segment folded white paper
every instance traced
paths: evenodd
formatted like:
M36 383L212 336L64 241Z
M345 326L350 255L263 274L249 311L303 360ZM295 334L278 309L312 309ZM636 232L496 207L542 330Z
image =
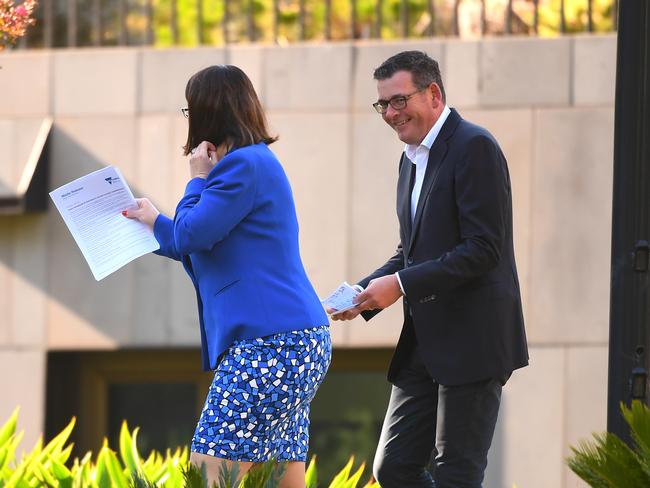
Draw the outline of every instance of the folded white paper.
M321 300L321 303L326 307L336 311L331 314L337 314L354 307L353 299L364 289L358 285L351 286L346 282L344 282L326 298Z
M126 209L137 208L137 204L129 187L118 169L109 166L77 179L51 192L50 196L86 260L96 280L102 279L138 257L158 249L159 245L149 227L136 220L126 218L120 213Z

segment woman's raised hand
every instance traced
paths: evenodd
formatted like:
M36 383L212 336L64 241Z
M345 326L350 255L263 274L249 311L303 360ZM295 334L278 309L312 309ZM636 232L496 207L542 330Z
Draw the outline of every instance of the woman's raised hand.
M136 201L138 207L134 209L127 209L122 211L122 215L128 218L135 219L143 223L152 229L157 218L160 213L148 198L138 198Z
M190 151L190 174L191 178L201 178L206 179L209 173L218 161L211 157L211 153L216 153L217 147L207 141L203 141L195 148Z

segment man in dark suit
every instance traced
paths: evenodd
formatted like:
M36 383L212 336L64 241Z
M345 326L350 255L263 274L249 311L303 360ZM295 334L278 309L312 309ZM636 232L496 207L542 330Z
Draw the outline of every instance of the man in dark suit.
M455 110L447 107L438 63L422 52L406 51L387 59L374 73L379 97L374 106L406 146L400 160L397 190L397 210L400 226L400 242L396 252L383 266L358 283L366 289L357 297L357 307L331 317L336 320L349 320L361 313L366 320L403 297L404 325L387 375L393 389L374 463L374 473L383 488L435 487L440 488L480 488L496 423L502 388L512 371L529 363L513 244L511 189L506 159L489 131L463 120ZM434 478L426 470L435 447Z

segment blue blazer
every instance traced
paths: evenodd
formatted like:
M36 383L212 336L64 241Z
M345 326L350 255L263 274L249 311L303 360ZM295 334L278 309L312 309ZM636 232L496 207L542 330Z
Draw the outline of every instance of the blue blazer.
M154 234L160 245L156 253L182 262L196 289L200 324L203 366L205 370L215 369L220 355L236 340L257 338L277 333L328 325L328 319L304 269L299 253L298 224L291 188L282 166L267 145L262 143L235 149L227 154L209 173L207 179L197 178L190 180L172 220L161 214L154 223Z

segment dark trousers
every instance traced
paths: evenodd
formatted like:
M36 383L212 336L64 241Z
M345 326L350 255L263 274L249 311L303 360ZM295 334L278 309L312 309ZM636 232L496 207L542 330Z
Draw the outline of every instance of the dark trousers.
M497 419L503 379L492 379L459 386L446 386L438 384L430 377L421 360L416 348L412 353L409 361L400 370L393 385L389 404L374 462L373 471L382 488L408 488L412 487L441 488L480 488L487 463L487 455L492 439ZM433 452L436 452L433 478L427 469Z

